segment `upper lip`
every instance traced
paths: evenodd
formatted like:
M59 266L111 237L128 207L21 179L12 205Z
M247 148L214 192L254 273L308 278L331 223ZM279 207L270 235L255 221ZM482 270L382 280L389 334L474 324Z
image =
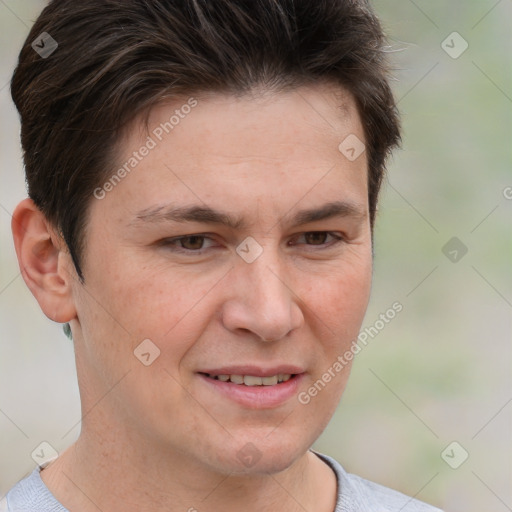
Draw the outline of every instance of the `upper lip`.
M268 367L249 365L225 366L201 370L198 372L217 376L218 375L247 375L261 377L268 377L280 374L299 374L304 373L304 369L298 366L287 364L281 364L276 366Z

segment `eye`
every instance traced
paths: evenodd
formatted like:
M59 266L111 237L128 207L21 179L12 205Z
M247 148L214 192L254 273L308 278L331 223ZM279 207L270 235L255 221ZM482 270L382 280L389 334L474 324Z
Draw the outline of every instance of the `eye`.
M313 231L300 234L295 240L296 241L304 238L306 245L319 246L325 246L330 247L338 244L343 242L344 238L339 234L333 232L321 231ZM329 243L326 241L330 236L334 240Z
M162 240L159 244L173 251L181 253L200 254L212 246L204 247L205 241L215 242L213 239L202 234L196 234L192 235L189 235Z
M191 256L200 255L215 247L215 240L205 234L193 234L183 236L165 239L159 242L160 245L173 252ZM332 247L344 242L344 237L340 234L334 232L322 231L312 231L300 234L294 237L289 245L303 245L317 247L320 249L326 249Z

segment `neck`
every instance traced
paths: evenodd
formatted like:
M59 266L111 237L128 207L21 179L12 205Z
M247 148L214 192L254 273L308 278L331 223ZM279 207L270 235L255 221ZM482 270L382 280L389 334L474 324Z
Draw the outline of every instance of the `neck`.
M249 474L243 475L221 474L182 453L151 446L147 439L138 439L135 433L111 428L100 436L96 435L83 425L80 438L56 460L41 472L41 478L57 499L70 511L95 512L99 509L114 512L136 512L143 510L174 512L212 510L255 512L275 508L288 512L311 510L322 512L333 512L336 500L336 479L332 470L312 452L307 452L295 461L286 470L271 474Z

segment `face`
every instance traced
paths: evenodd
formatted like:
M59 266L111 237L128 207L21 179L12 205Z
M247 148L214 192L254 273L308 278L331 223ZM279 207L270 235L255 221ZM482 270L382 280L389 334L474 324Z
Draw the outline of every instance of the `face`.
M218 472L263 472L283 470L304 454L329 422L345 386L350 366L333 371L333 365L356 338L368 303L371 280L371 238L367 198L367 160L364 151L358 159L348 158L337 148L349 134L364 142L363 128L351 95L325 85L285 92L245 96L209 95L153 108L147 128L135 123L122 141L112 180L91 201L83 268L86 285L74 284L73 296L78 316L72 323L83 409L87 412L102 395L101 408L111 427L141 438L153 449L182 454L189 460ZM82 432L93 422L93 414L84 418ZM316 394L307 392L320 379Z

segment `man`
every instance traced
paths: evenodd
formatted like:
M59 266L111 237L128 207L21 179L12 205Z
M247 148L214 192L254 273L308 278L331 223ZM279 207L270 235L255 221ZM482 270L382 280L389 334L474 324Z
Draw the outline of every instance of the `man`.
M369 299L372 269L372 230L386 158L399 141L398 115L388 83L380 24L365 1L329 0L212 0L55 0L42 12L28 37L12 80L12 95L20 114L29 196L15 209L12 226L17 254L25 281L48 318L64 324L74 343L82 409L82 429L78 440L50 464L37 468L8 493L3 508L12 511L267 511L435 511L433 507L345 472L337 461L310 449L334 413L348 379L351 362L338 360L356 340Z

